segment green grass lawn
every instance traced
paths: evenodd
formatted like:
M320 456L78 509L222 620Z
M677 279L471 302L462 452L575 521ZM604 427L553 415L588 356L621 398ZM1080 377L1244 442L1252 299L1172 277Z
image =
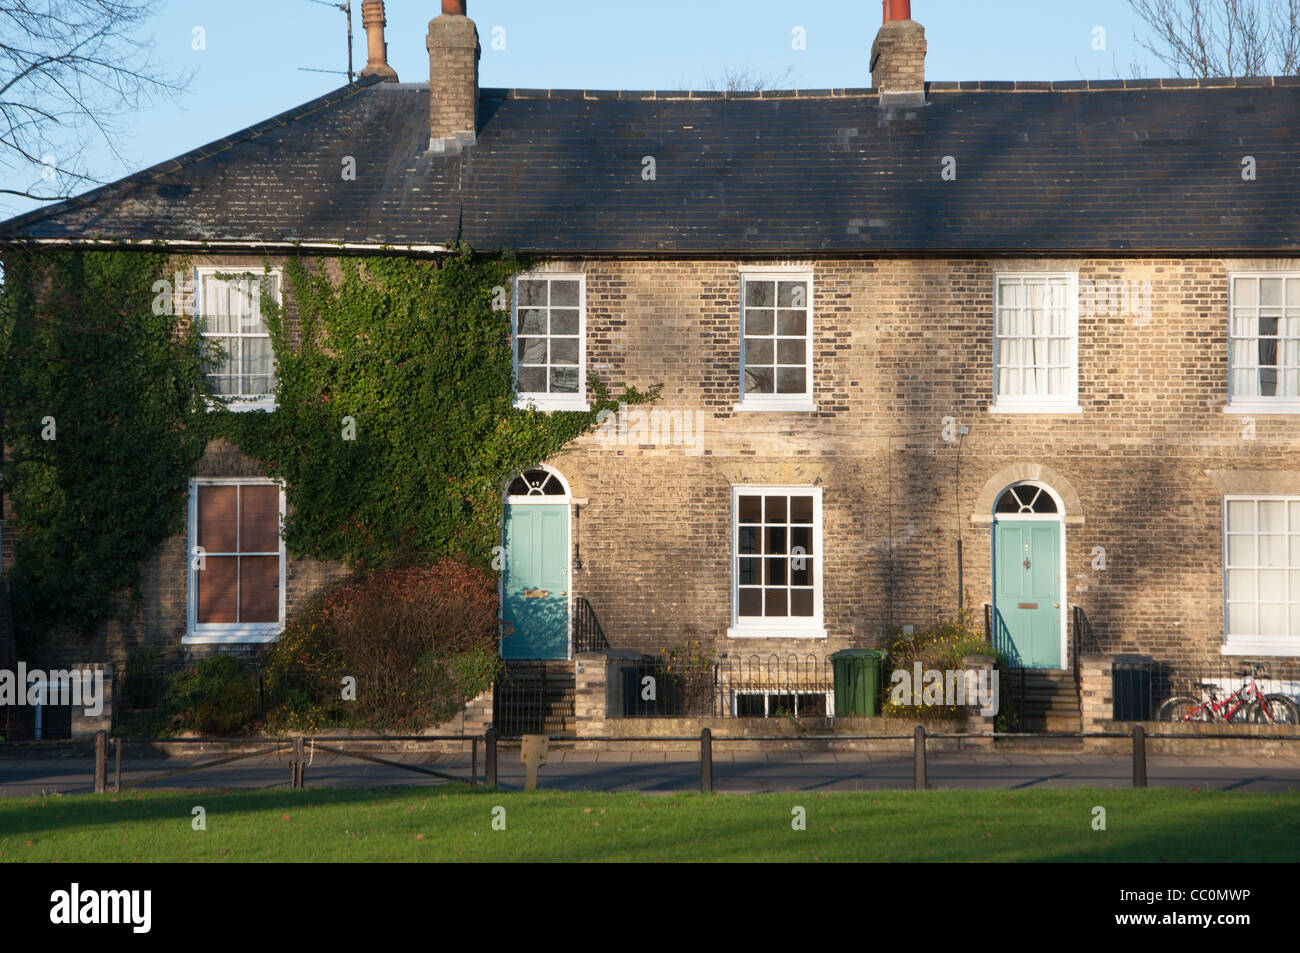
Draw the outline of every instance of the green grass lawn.
M133 793L0 799L0 861L927 861L1293 861L1300 853L1300 793L1254 794L1153 789L1140 790L962 791L648 796L635 793L500 793L456 787L406 788L374 790L341 789ZM207 831L192 830L192 810L205 808ZM1093 830L1095 806L1105 807L1106 831ZM805 809L806 830L793 830L794 807ZM493 829L496 807L504 808L505 830Z

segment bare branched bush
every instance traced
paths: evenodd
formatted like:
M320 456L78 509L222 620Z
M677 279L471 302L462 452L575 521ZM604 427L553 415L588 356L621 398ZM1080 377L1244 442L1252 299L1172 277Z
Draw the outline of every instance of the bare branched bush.
M1300 68L1300 0L1130 0L1131 9L1148 25L1149 35L1136 37L1139 44L1158 58L1177 75L1204 78L1295 74Z

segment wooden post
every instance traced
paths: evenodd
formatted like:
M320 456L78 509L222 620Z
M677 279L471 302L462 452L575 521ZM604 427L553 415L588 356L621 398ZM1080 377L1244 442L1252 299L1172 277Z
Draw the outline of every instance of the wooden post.
M712 793L714 788L711 734L710 728L702 728L700 740L700 768L701 772L700 783L702 793Z
M472 756L470 781L471 787L477 786L478 743L479 739L475 737L471 739L472 747Z
M494 726L489 725L485 733L485 783L487 787L496 788L498 779L497 748L497 733Z
M546 761L549 738L543 734L524 734L521 741L521 761L526 768L525 791L535 791L537 787L539 768Z
M119 737L114 739L115 762L114 775L114 793L119 793L121 786L122 754L122 739Z
M107 736L105 731L101 730L96 732L94 746L94 766L93 787L94 793L101 794L106 792L107 763Z
M1147 769L1145 747L1145 737L1143 725L1139 724L1134 726L1133 733L1133 787L1138 788L1147 788Z
M304 785L304 744L302 735L294 738L292 761L291 786L295 789L302 789Z
M915 729L914 738L914 790L925 790L928 786L926 755L926 733L923 725L918 724Z

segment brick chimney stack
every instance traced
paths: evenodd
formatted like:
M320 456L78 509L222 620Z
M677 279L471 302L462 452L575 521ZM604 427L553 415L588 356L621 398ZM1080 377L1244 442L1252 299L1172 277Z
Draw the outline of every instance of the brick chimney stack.
M466 0L442 0L442 14L430 22L426 44L430 58L430 148L432 152L455 153L475 142L478 92L478 65L480 49L475 23L466 16Z
M398 82L397 75L387 62L387 46L384 35L386 20L383 0L364 0L362 10L363 23L367 37L368 61L360 75L364 76L380 75L386 82Z
M925 57L927 48L924 27L911 18L910 0L883 0L883 24L872 46L870 62L872 85L881 92L882 106L888 100L894 104L924 103Z

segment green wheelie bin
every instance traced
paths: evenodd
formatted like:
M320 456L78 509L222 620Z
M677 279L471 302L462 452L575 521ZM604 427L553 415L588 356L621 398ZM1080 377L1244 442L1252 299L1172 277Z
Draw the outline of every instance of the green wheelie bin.
M880 683L880 669L888 653L879 650L861 649L845 649L830 655L834 680L834 717L875 716L879 714Z

